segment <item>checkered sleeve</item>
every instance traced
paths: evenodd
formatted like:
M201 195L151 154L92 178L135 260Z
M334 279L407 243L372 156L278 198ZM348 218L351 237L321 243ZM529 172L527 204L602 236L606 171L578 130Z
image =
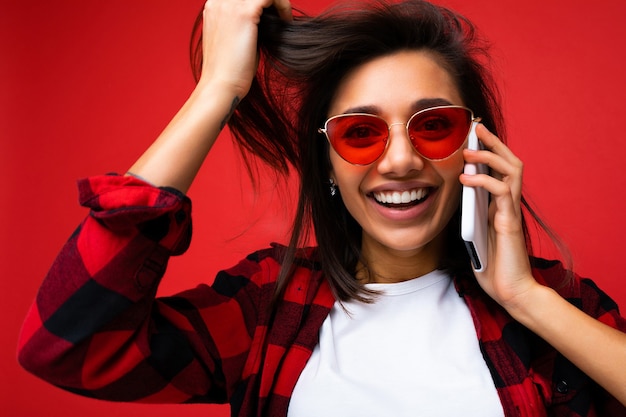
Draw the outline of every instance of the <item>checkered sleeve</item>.
M254 286L249 278L258 272L258 265L245 261L236 270L238 277L223 276L219 281L227 281L228 291L202 286L175 297L155 299L156 290L170 256L183 253L189 245L191 233L190 200L177 190L154 187L134 177L107 175L79 181L80 202L91 212L64 246L47 274L22 328L18 350L20 363L30 372L60 387L82 395L116 401L153 402L225 402L241 372L254 324L247 321L254 309Z
M599 386L593 382L577 368L561 355L551 356L551 361L537 361L536 366L536 381L540 380L539 376L543 374L542 394L551 403L553 415L558 416L619 416L626 415L626 407L621 404L612 396ZM555 261L535 260L534 275L538 281L553 288L572 304L582 311L609 326L626 333L626 319L621 315L617 304L590 279L573 274L569 280L563 281L563 277L567 276L562 264ZM544 366L547 362L551 366Z

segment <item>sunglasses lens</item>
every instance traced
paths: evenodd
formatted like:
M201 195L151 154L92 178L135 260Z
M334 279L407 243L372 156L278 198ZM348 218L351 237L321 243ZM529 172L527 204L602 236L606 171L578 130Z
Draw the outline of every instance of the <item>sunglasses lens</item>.
M419 112L412 116L408 123L408 131L411 142L419 154L428 159L435 160L447 158L460 148L468 135L473 116L470 110L462 107L446 106L427 109ZM384 153L389 134L389 127L383 119L374 115L362 114L347 114L337 116L328 120L326 124L326 134L334 150L345 160L355 165L365 165L373 163Z
M468 135L472 119L472 114L468 109L457 107L443 107L431 109L418 113L412 117L408 125L409 136L415 148L420 154L429 159L442 159L448 157L461 147Z
M344 159L352 164L365 165L372 163L381 156L385 149L386 142L388 135L388 128L385 121L373 115L364 115L354 114L338 116L329 120L326 126L327 135L334 150Z

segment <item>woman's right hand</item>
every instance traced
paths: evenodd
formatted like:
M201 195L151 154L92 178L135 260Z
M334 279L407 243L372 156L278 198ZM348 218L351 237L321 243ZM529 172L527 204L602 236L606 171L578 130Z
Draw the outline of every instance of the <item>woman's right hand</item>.
M203 62L200 80L190 97L159 137L131 167L128 173L139 177L157 186L169 186L184 192L188 190L209 151L240 100L248 93L257 70L258 60L257 54L258 24L264 9L274 6L284 20L292 20L290 0L207 0L203 13Z
M204 7L203 16L203 37L202 42L203 62L201 76L199 84L200 88L206 83L222 85L227 88L232 88L233 94L241 99L247 94L257 69L258 59L257 53L258 25L264 9L273 6L278 12L280 17L288 21L292 19L291 6L289 0L207 0Z

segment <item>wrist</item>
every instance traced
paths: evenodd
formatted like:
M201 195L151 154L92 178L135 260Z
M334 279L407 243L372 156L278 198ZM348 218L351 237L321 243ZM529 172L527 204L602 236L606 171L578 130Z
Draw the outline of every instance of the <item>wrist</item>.
M222 77L205 75L203 74L198 81L193 94L211 97L218 97L222 96L231 98L236 97L242 98L246 96L250 89L252 81L238 81Z
M540 284L533 280L533 283L525 291L509 301L504 307L507 311L514 319L530 329L535 329L537 323L540 323L549 313L550 308L554 307L555 297L560 298L556 292L551 288Z

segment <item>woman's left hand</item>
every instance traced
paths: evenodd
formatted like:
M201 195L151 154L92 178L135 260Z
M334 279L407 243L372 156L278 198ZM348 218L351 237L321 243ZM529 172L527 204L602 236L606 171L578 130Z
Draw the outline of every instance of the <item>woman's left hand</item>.
M475 272L479 284L489 295L506 309L514 306L528 290L539 284L532 278L522 223L521 198L523 163L503 142L480 123L476 130L477 135L487 150L474 151L464 150L465 162L486 164L490 169L491 175L473 175L461 174L460 179L462 185L485 188L491 195L489 210L488 252L487 266L483 272Z

